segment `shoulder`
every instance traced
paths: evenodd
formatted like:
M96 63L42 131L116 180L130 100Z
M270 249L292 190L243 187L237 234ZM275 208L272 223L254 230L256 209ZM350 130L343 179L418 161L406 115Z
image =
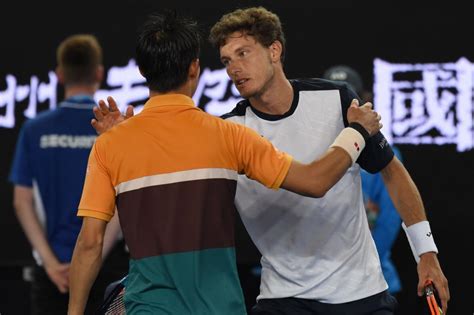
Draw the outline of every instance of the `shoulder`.
M315 95L319 95L320 92L326 92L337 93L337 97L339 98L341 106L344 114L354 98L360 99L359 98L356 93L351 89L347 83L340 81L336 81L319 78L306 78L304 79L294 79L290 81L295 91L299 93L303 92L308 93L315 92Z
M49 110L43 111L39 113L33 118L27 120L23 123L22 128L23 130L28 131L39 131L44 128L51 126L51 121L56 117L58 113L58 109L52 109L54 110Z
M320 78L301 78L295 79L290 80L293 87L300 91L314 91L335 90L341 90L345 92L348 88L348 86L345 82L328 80Z
M249 100L243 100L237 103L233 110L219 117L223 119L228 119L234 117L240 117L245 116L246 110L250 105L251 104L247 101Z
M95 142L97 148L95 149L101 150L101 149L113 151L116 150L122 150L122 146L127 144L134 145L142 144L142 142L136 139L142 139L144 133L146 133L146 124L143 123L147 116L142 112L121 122L107 130L98 136Z
M306 78L304 79L294 79L290 81L296 91L302 92L306 91L308 92L315 91L313 92L328 91L338 91L341 101L341 105L345 105L349 106L351 100L358 97L356 93L350 88L348 84L342 81L336 81L319 78Z
M295 91L295 96L300 98L304 96L305 99L309 99L311 104L320 104L320 106L327 107L340 106L345 126L347 124L346 117L348 108L354 98L359 99L356 93L349 87L347 83L340 81L336 81L319 78L306 78L304 79L294 79L290 81ZM326 97L330 95L330 98Z

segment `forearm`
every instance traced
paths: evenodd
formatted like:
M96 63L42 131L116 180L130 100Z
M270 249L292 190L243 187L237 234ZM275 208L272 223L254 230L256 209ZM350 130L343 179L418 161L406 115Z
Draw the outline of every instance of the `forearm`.
M385 255L390 252L393 245L398 235L401 228L401 219L382 181L381 175L375 175L381 180L377 181L380 188L373 201L378 205L379 210L372 234L380 256Z
M84 314L84 310L87 302L90 290L97 276L101 266L102 260L102 243L92 247L85 245L79 237L74 251L70 271L70 291L68 315L77 314Z
M116 211L114 216L112 218L107 225L105 232L103 249L102 252L102 260L105 260L108 255L114 246L117 242L121 229L117 211Z
M68 314L83 314L91 287L96 278L101 266L102 260L102 252L106 222L98 219L85 217L83 221L82 227L77 240L72 259L70 271L70 285L69 308Z
M324 196L330 188L338 182L344 175L347 170L358 158L365 146L366 137L354 128L344 128L323 156L315 160L309 164L303 164L293 161L286 177L282 184L283 188L290 190L299 194L318 198Z
M15 187L14 205L17 218L32 248L36 250L40 256L45 266L56 264L60 264L57 258L47 240L45 232L40 222L33 205L33 194L30 188L22 187Z
M377 219L372 233L379 255L383 256L390 252L395 241L398 235L401 228L401 221L400 217L397 212L392 206L388 209L381 210Z
M352 163L352 161L349 155L344 149L337 147L332 147L319 159L309 164L302 164L293 160L287 176L282 184L283 188L296 192L303 195L314 197L323 197L330 188L340 180Z
M394 159L381 171L383 179L393 203L404 223L408 226L421 221L426 220L426 215L421 197L417 188L406 169L395 156Z
M417 268L419 277L418 286L418 296L422 295L427 281L429 280L434 282L443 306L443 313L447 311L447 306L450 296L447 280L442 271L437 258L437 249L428 222L421 222L426 220L426 216L419 192L407 171L396 157L393 159L382 172L383 179L393 202L406 226L407 237L415 259L418 264Z

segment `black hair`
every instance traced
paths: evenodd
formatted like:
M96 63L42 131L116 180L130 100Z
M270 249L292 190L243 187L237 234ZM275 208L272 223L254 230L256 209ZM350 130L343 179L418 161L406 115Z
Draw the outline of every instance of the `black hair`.
M136 58L139 69L146 79L148 85L151 90L163 93L176 89L185 83L187 79L190 64L199 57L201 37L197 23L190 19L178 16L177 11L167 11L163 14L153 14L148 17L138 38L136 49Z

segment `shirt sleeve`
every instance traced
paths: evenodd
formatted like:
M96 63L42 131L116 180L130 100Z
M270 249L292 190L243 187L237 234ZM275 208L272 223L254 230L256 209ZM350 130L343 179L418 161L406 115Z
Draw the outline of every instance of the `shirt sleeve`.
M81 199L77 215L83 217L85 216L100 219L108 222L113 216L115 209L115 191L111 179L104 162L101 148L98 140L94 145L91 151L89 158L84 185Z
M372 174L376 173L380 171L391 162L394 156L393 150L388 142L380 131L368 140L364 149L356 162L364 169L368 172Z
M9 178L10 182L14 184L23 186L32 187L33 179L33 174L31 162L32 155L30 143L27 141L31 141L28 136L27 125L25 124L21 130L17 142L14 156Z
M269 141L251 129L242 125L235 124L238 131L236 141L232 141L235 145L234 151L237 154L239 173L245 173L247 177L256 180L267 187L273 189L279 189L287 174L293 158L288 154L279 150Z
M394 154L390 145L387 141L383 134L380 131L374 135L367 141L364 149L356 162L366 171L372 174L379 172L393 159ZM349 107L353 99L355 98L359 100L360 105L363 105L363 101L360 98L347 84L344 84L340 91L341 102L343 119L345 127L348 127L347 112Z

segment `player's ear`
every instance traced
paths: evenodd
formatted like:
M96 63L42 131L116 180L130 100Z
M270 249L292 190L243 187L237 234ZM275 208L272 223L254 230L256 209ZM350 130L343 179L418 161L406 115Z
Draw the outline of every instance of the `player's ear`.
M101 65L99 65L96 70L95 77L96 75L96 82L102 82L104 78L104 67Z
M197 59L193 60L190 65L189 67L188 74L191 79L195 79L195 78L199 77L200 71L200 62L198 57Z
M58 79L59 83L64 84L64 73L62 68L63 67L57 66L55 70L56 75Z
M283 48L282 44L280 41L276 40L269 46L270 51L270 55L272 62L276 62L281 60L281 56Z

